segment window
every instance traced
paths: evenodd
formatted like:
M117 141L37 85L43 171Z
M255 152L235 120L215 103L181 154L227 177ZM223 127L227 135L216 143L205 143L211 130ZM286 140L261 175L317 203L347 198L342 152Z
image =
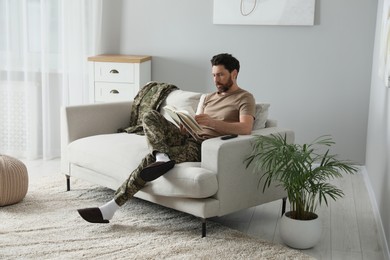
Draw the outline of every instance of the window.
M22 0L0 0L0 33L3 37L0 37L0 59L7 61L7 68L0 64L0 69L7 71L19 71L28 68L34 68L34 71L42 71L43 67L50 72L59 71L61 42L60 35L61 24L59 10L60 1ZM47 60L43 61L41 59L42 51L47 54ZM42 11L49 15L42 16ZM47 32L51 33L42 33Z

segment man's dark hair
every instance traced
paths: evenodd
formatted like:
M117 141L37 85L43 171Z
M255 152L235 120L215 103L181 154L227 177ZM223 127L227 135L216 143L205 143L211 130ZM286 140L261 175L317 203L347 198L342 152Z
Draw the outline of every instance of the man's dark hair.
M230 54L226 53L222 53L222 54L215 55L211 60L212 67L213 66L223 65L230 73L234 70L237 70L237 74L238 73L240 68L240 64L238 60Z

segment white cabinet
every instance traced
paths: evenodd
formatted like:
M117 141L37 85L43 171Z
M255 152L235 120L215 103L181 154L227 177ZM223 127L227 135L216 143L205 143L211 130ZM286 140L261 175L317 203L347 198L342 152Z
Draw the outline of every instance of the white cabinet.
M91 103L103 102L128 101L134 99L140 88L151 81L151 56L119 55L99 55L88 58L89 64L89 94Z

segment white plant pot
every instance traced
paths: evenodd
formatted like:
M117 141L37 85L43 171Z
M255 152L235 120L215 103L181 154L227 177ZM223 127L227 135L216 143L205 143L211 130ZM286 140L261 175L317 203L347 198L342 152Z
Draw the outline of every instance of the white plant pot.
M280 226L280 235L283 242L287 245L293 248L300 249L307 249L312 247L316 245L320 241L322 230L322 224L320 218L315 214L317 218L310 220L298 220L288 217L289 213L290 212L286 212L281 219Z

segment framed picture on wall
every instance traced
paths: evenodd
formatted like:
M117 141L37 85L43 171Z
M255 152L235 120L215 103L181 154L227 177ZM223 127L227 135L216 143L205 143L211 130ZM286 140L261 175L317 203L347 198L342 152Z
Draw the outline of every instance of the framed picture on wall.
M305 25L307 26L314 25L315 0L214 0L213 23L216 24L231 24L254 25Z

